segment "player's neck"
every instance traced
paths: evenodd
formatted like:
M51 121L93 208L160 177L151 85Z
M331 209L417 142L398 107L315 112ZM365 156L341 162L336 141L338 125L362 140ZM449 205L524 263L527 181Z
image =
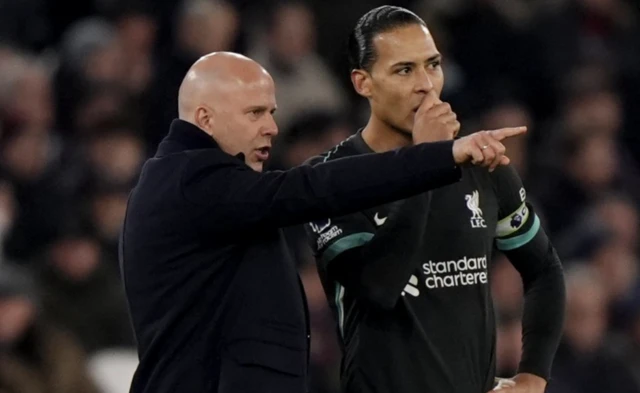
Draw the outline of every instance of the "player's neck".
M411 145L412 141L410 136L404 135L378 120L372 116L367 125L362 132L362 137L366 144L375 152L383 152Z

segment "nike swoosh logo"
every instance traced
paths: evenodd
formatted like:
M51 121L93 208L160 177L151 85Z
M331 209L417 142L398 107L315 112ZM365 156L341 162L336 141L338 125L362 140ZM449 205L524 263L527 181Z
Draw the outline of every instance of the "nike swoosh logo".
M388 217L381 218L379 217L379 213L376 213L374 217L374 220L377 226L382 226L386 221Z

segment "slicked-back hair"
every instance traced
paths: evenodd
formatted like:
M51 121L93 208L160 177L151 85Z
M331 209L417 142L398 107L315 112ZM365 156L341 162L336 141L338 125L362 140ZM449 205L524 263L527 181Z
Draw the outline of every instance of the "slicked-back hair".
M385 5L371 10L360 18L349 37L348 44L348 54L350 70L359 69L370 71L376 60L377 55L373 41L376 36L382 33L401 27L414 24L426 26L424 20L411 11L401 7Z

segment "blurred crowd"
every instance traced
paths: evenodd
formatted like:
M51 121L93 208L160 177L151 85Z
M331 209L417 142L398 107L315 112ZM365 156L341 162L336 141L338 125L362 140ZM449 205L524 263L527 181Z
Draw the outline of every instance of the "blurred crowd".
M444 57L445 87L442 98L452 104L466 132L527 124L528 136L510 141L507 147L565 267L568 295L566 323L548 391L553 393L640 392L640 255L639 251L640 161L640 8L637 0L416 0L412 1L342 0L289 1L215 0L0 0L0 393L46 393L125 392L135 361L134 344L118 269L117 242L129 192L145 159L151 155L177 112L177 89L188 67L203 54L227 49L247 54L264 65L276 81L279 133L270 169L290 168L334 145L366 124L368 106L351 88L343 43L358 17L372 8L386 3L408 7L426 20ZM313 258L299 227L286 230L300 268L311 309L313 393L336 393L340 354L333 320L315 270ZM520 355L522 295L520 276L503 256L495 253L490 275L498 317L498 367L501 377L515 373Z

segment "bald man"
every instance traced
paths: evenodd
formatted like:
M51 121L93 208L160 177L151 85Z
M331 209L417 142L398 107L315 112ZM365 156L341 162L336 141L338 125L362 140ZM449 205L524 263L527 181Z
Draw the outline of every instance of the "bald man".
M349 213L407 197L460 180L460 165L470 162L490 168L508 163L500 139L524 130L477 134L457 140L423 144L433 138L442 139L460 124L438 105L426 99L416 114L415 145L387 153L366 155L278 172L261 172L278 130L272 116L276 108L274 81L260 65L241 55L226 52L210 54L198 60L187 73L179 92L179 114L154 156L145 163L138 183L130 195L120 246L121 269L138 344L140 363L133 379L131 393L204 392L306 392L310 335L304 295L295 267L285 247L281 227L313 221L325 217ZM330 228L321 242L339 234L340 228Z

